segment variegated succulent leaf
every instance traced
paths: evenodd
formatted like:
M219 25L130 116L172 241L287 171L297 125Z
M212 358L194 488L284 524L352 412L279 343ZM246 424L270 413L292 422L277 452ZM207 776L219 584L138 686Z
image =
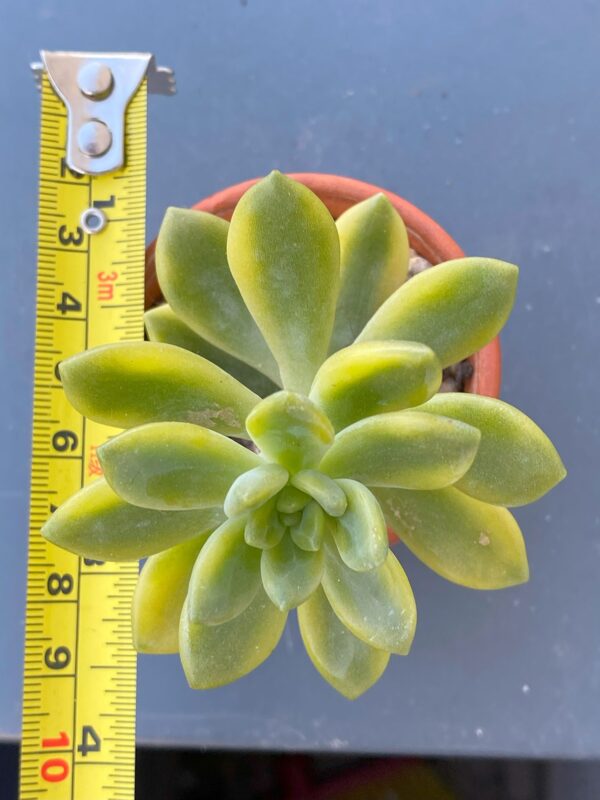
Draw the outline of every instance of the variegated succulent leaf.
M493 339L505 324L514 302L518 277L518 266L494 259L470 257L446 262L417 275L394 292L368 321L356 341L407 340L423 343L434 351L443 367L458 362L472 354Z
M227 244L229 223L211 214L188 209L168 208L157 239L155 259L158 280L165 298L180 319L190 328L215 347L249 365L278 383L279 372L273 356L243 299L229 269L227 258ZM232 319L236 320L235 328L231 324Z
M403 221L387 197L381 192L351 207L338 218L336 225L340 241L340 289L337 301L334 327L330 344L330 352L334 352L351 344L371 317L388 297L406 280L409 260L409 248L408 235Z
M306 187L275 171L247 191L236 206L227 236L227 255L231 272L243 299L277 361L284 388L306 393L318 368L326 356L333 327L340 280L340 244L335 224L325 205Z

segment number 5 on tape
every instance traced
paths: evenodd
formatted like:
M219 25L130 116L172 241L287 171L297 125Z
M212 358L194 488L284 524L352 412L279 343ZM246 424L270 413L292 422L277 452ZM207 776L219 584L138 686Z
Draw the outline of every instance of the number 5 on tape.
M157 67L151 54L102 54L42 52L42 63L33 66L41 91L41 118L37 288L34 375L33 427L20 797L80 800L134 799L136 656L131 644L129 604L137 578L137 566L81 559L43 540L39 528L60 503L101 473L95 449L116 431L84 419L66 402L57 365L68 356L103 343L143 339L146 160L146 91L169 94L175 91L172 71Z

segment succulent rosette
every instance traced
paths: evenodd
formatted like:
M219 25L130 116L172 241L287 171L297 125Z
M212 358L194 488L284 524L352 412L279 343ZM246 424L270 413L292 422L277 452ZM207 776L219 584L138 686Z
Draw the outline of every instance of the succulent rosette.
M157 275L167 303L146 313L149 342L114 344L87 351L62 363L60 372L67 398L85 417L125 429L97 451L105 475L64 503L44 526L46 538L86 557L114 561L146 558L134 599L133 633L136 649L146 653L179 653L190 686L205 689L236 680L262 663L277 645L290 611L296 607L305 648L322 677L348 698L360 695L382 675L391 654L408 654L415 633L416 605L407 576L388 543L388 527L422 561L445 578L473 589L498 589L528 580L528 565L522 534L508 507L533 502L564 477L564 466L547 436L523 413L501 401L471 394L439 393L443 368L471 355L494 337L506 321L514 301L518 268L494 259L467 258L445 263L406 281L410 248L404 223L381 193L353 207L335 222L321 201L305 187L274 171L242 196L230 223L206 213L170 208L165 217L156 246Z

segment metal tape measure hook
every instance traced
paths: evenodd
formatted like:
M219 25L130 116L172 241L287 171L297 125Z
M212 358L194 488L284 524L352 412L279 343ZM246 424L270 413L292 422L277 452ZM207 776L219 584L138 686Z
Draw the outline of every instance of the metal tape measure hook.
M125 113L142 80L147 76L149 92L171 94L175 92L174 72L168 68L157 66L153 55L149 53L118 53L120 54L41 51L42 62L31 65L37 80L41 80L42 73L46 72L52 86L67 108L68 119L66 160L69 168L81 174L99 175L122 168L125 160Z

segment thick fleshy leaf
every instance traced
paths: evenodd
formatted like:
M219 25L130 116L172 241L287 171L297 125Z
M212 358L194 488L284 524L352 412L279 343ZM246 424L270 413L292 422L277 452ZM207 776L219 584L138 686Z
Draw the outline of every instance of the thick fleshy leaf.
M224 520L222 508L200 509L184 511L159 511L137 507L126 503L113 492L104 479L99 479L79 491L59 507L43 526L42 533L48 540L67 550L89 558L110 561L135 561L174 546L179 543L213 529Z
M330 519L325 513L320 505L316 501L312 501L303 509L301 521L295 526L290 529L292 539L299 548L309 551L317 551L321 548L325 535L330 528Z
M418 274L397 290L381 307L367 324L356 341L397 339L421 342L433 349L444 368L474 353L496 336L506 322L513 305L518 277L518 267L499 260L483 258L463 258L442 264Z
M416 556L437 573L451 581L475 589L498 589L522 583L528 580L528 563L522 534L514 518L507 509L487 504L470 497L453 487L437 491L414 492L397 489L379 489L375 490L389 525Z
M175 313L168 304L163 304L146 312L144 316L144 320L149 339L156 342L174 345L190 351L207 359L231 375L262 398L278 390L278 386L268 377L244 362L208 342L183 322Z
M317 368L325 358L333 326L339 279L339 241L335 224L327 208L309 189L277 172L272 173L243 194L233 214L227 241L227 253L231 272L249 309L278 363L284 388L307 393Z
M285 532L285 527L281 521L276 509L276 496L257 508L248 515L244 534L246 543L254 548L267 549L273 547L278 544Z
M198 211L171 207L165 214L156 244L156 262L157 276L164 296L175 312L185 323L213 345L242 360L277 381L279 373L272 354L243 300L229 269L227 258L227 240L229 223L214 215Z
M480 435L477 429L456 420L415 411L405 411L374 416L358 422L340 432L336 437L335 443L325 456L319 469L333 477L349 477L369 486L399 486L412 489L437 489L456 482L470 467L477 451Z
M289 475L285 469L277 464L262 464L239 476L231 485L224 502L224 510L228 517L234 517L245 512L254 510L274 496L286 485Z
M323 473L317 470L304 470L291 477L292 485L300 489L318 502L325 512L333 517L340 517L346 510L348 501L340 485Z
M190 577L197 555L211 533L206 533L148 558L141 572L134 595L132 617L133 640L136 650L142 653L165 654L178 652L178 634L180 615L187 594Z
M356 572L344 564L332 543L327 543L325 564L322 585L328 600L339 619L355 636L375 648L402 655L409 653L416 626L416 607L413 593L405 573L394 554L389 550L385 563L380 567L364 572Z
M277 510L283 513L290 514L300 511L305 507L310 500L310 496L291 485L289 485L282 489L277 498Z
M80 413L100 423L125 428L158 421L181 421L194 423L230 436L245 436L244 420L260 398L217 366L199 356L175 346L150 342L124 342L100 346L71 357L61 362L60 373L64 389L69 400Z
M279 512L280 519L284 526L289 528L297 526L301 522L302 516L302 511L291 513Z
M390 656L388 652L372 647L352 634L341 622L333 610L322 589L318 588L298 609L298 620L301 634L308 655L321 676L344 696L350 699L354 699L361 695L379 679L387 666Z
M565 477L566 471L558 453L549 438L531 419L517 409L497 399L464 393L442 393L433 398L419 410L454 418L478 428L481 433L481 440L474 462L464 476L457 482L456 487L470 495L488 503L509 506L518 506L533 502L542 496Z
M316 465L333 441L335 433L331 424L322 411L307 398L292 392L281 391L266 398L256 405L246 420L246 427L253 440L268 459L278 462L291 472Z
M260 457L241 445L222 435L193 424L177 422L162 422L136 427L111 439L98 449L98 454L107 482L120 497L131 504L159 510L205 508L222 505L231 484L239 475L262 463Z
M182 610L179 633L180 656L186 677L191 688L198 689L208 689L228 684L251 672L267 659L276 646L284 630L287 614L279 611L260 587L251 604L235 619L218 626L210 626L190 621L186 606Z
M261 573L263 586L271 601L282 611L290 610L305 601L319 585L323 570L323 550L313 552L298 548L289 535L284 535L279 544L272 548L263 551L261 559Z
M340 216L336 223L340 241L340 267L341 279L334 328L329 352L335 351L352 343L370 318L382 304L406 279L409 259L409 245L407 232L403 221L385 195L380 193L351 207Z
M347 498L348 506L344 514L337 519L333 533L334 539L340 555L347 566L356 571L365 571L380 566L386 559L388 548L388 537L385 519L378 502L372 493L362 484L354 480L343 479L338 481Z
M245 519L228 520L213 532L202 549L194 566L189 583L188 598L188 612L192 621L210 625L220 625L234 618L244 611L252 601L260 586L260 550L246 544L244 539Z
M335 353L320 367L310 391L310 399L323 409L337 431L361 419L382 413L400 410L423 403L439 389L442 377L441 366L433 351L421 343L394 341L370 341L356 344Z

